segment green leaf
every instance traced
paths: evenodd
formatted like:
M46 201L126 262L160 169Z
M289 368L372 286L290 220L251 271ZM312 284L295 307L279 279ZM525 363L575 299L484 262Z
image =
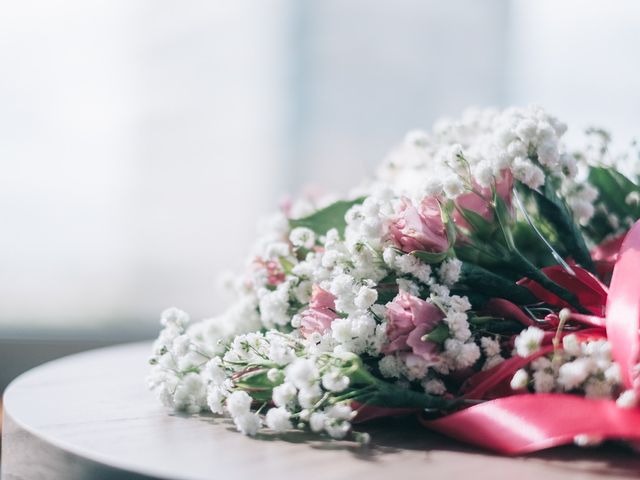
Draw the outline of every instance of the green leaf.
M270 390L282 383L282 379L276 382L272 382L268 377L268 369L261 368L254 371L247 372L238 377L234 382L237 387L254 391L265 390Z
M448 257L449 251L447 251L436 253L438 252L416 251L410 253L426 263L432 264L441 262Z
M338 201L322 209L315 212L309 216L298 219L289 219L290 228L305 227L310 229L319 235L323 235L333 228L337 229L340 235L343 236L346 225L345 215L349 209L355 205L362 204L366 197L361 197L350 201Z
M570 211L564 200L557 195L551 183L547 181L544 186L542 192L532 190L534 196L536 200L539 212L556 230L558 237L565 247L571 254L578 264L591 271L594 272L594 267L592 259L579 226L576 224Z
M508 208L504 200L495 191L493 201L497 218L504 236L507 247L510 250L515 250L515 246L511 229L512 218Z
M427 410L435 410L440 411L453 409L459 406L463 402L457 398L450 399L444 396L427 395L424 391L418 392L405 387L385 382L378 382L374 394L369 394L365 393L362 398L355 397L355 399L367 405L381 406L391 408L419 408Z
M385 304L393 300L397 295L399 290L397 283L397 277L395 273L391 273L378 282L377 288L378 296L377 303L381 304Z
M442 344L449 336L449 328L445 323L440 323L429 333L426 336L427 340L432 342Z
M478 317L474 318L473 317L469 319L469 323L476 329L478 329L484 332L503 335L510 335L518 333L522 331L522 323L515 320L496 318L492 317L488 319L482 319Z
M452 213L454 206L454 201L450 201L446 203L441 205L442 218L444 223L447 235L448 243L450 249L455 245L456 239L456 227Z
M458 208L461 214L465 220L471 227L472 233L476 234L482 238L486 238L490 236L495 229L495 224L487 220L482 216L475 211L464 208Z
M285 274L287 275L291 274L292 270L294 266L293 263L289 261L286 257L281 256L279 259L281 265Z
M640 187L622 174L612 168L600 167L591 167L588 179L591 184L599 190L599 199L607 206L608 210L622 217L630 216L634 219L640 217L640 205L630 205L626 203L626 199L629 194L633 192L640 192Z
M580 304L576 295L554 282L541 271L537 266L533 264L517 250L513 250L509 262L514 270L520 272L525 277L538 283L544 288L566 301L580 313L588 313Z
M474 291L488 296L492 298L503 298L520 305L532 304L537 302L538 300L528 289L519 285L512 281L474 264L463 262L461 268L461 274L458 283L463 284L469 287Z

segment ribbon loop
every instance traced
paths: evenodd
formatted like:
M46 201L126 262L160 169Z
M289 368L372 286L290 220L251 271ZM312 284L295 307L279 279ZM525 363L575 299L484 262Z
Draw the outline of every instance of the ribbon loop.
M640 338L639 334L640 320L640 221L637 221L628 233L622 244L613 272L606 308L606 326L607 336L611 345L613 359L620 365L622 378L626 387L638 390L640 386L637 381L636 367L640 350Z

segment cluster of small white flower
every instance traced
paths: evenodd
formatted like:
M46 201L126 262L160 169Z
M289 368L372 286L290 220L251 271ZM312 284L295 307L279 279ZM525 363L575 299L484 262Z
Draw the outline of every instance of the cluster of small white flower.
M497 338L487 337L481 337L481 343L482 349L486 359L484 364L481 370L487 370L496 366L503 362L505 359L501 354L501 346L499 341Z
M635 405L636 399L632 391L622 391L619 365L611 359L611 345L606 339L588 340L582 341L575 333L563 336L561 348L550 354L538 357L526 367L516 371L511 381L511 387L516 390L529 389L538 393L563 392L580 393L589 398L618 398L618 404L623 407ZM535 327L530 327L515 338L515 353L523 358L538 352L545 332Z
M223 356L210 356L198 352L197 346L184 331L188 319L184 313L172 308L163 314L164 331L155 346L156 353L151 362L154 366L148 380L149 384L166 406L196 414L206 407L215 414L229 413L239 432L253 436L265 425L272 431L279 433L296 428L301 429L308 428L316 433L324 432L336 439L344 438L351 430L351 420L355 414L349 400L355 394L352 389L343 400L341 396L351 384L346 372L354 355L310 354L304 349L304 342L276 331L235 336ZM265 409L270 402L275 405L262 414L251 409L255 401L244 388L255 385L254 392L268 385L260 410ZM366 441L366 435L358 435L358 441Z
M471 109L465 112L459 120L442 120L436 124L432 134L420 131L411 131L400 146L390 154L376 174L381 183L395 186L396 191L418 200L425 196L440 195L453 199L468 191L474 183L482 187L488 187L496 180L500 180L507 170L517 180L533 189L539 189L545 182L547 176L556 177L565 189L572 191L574 197L570 205L579 221L586 222L594 214L588 203L593 192L583 179L577 184L578 162L574 155L567 152L561 139L567 128L565 124L538 107L533 106L526 108L510 108L503 111L492 109Z
M588 224L595 212L595 202L598 196L598 190L587 182L563 182L562 193L577 222L583 225ZM617 220L609 220L614 222Z
M192 413L197 413L206 407L206 379L200 374L200 367L207 362L208 356L200 353L195 349L187 332L187 326L189 319L187 314L175 308L171 308L164 311L161 318L161 322L164 327L153 346L153 355L150 360L152 367L150 374L147 380L149 386L157 395L162 404L178 410L182 410Z
M471 309L471 305L467 298L456 295L451 295L447 286L434 284L431 288L431 300L441 308L445 315L443 321L447 325L450 337L444 341L444 350L439 362L433 367L438 373L445 374L472 366L481 357L481 350L471 333L467 311Z

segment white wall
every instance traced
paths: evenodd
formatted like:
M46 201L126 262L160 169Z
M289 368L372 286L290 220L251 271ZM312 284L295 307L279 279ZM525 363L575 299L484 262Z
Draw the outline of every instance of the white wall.
M283 189L282 170L285 119L287 18L283 1L172 2L163 0L86 2L81 0L53 1L4 2L0 14L0 225L0 323L83 323L149 317L168 305L179 304L199 315L215 312L216 271L237 265L251 242L257 218Z
M300 2L299 18L301 23L300 41L303 45L299 67L302 84L297 106L300 121L305 127L296 139L297 157L301 163L296 178L297 182L313 181L339 189L349 188L356 178L364 177L411 128L428 128L443 115L456 116L466 107L495 105L503 103L507 16L507 2L500 0L456 0L452 1L422 0L371 1L367 0L324 0L313 2Z
M602 126L612 131L614 139L620 148L625 147L633 136L640 138L640 3L635 0L513 0L511 6L511 14L509 20L509 67L507 78L507 98L511 103L520 104L537 103L554 112L571 125L567 138L579 140L581 129L588 126Z

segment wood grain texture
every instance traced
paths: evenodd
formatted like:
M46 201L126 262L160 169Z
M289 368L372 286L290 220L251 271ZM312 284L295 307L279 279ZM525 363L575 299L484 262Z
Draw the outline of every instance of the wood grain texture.
M640 458L628 451L611 446L594 449L563 448L517 458L507 458L472 449L426 431L408 420L385 420L368 425L373 440L372 445L363 448L348 442L321 440L305 434L291 434L278 437L266 434L254 439L237 434L228 420L206 415L192 417L171 412L161 406L145 388L146 360L150 348L148 344L133 344L78 354L37 367L14 381L5 393L2 468L2 480L50 479L157 478L195 480L227 477L235 479L381 479L470 478L474 480L508 478L520 480L534 479L637 478L640 473Z

